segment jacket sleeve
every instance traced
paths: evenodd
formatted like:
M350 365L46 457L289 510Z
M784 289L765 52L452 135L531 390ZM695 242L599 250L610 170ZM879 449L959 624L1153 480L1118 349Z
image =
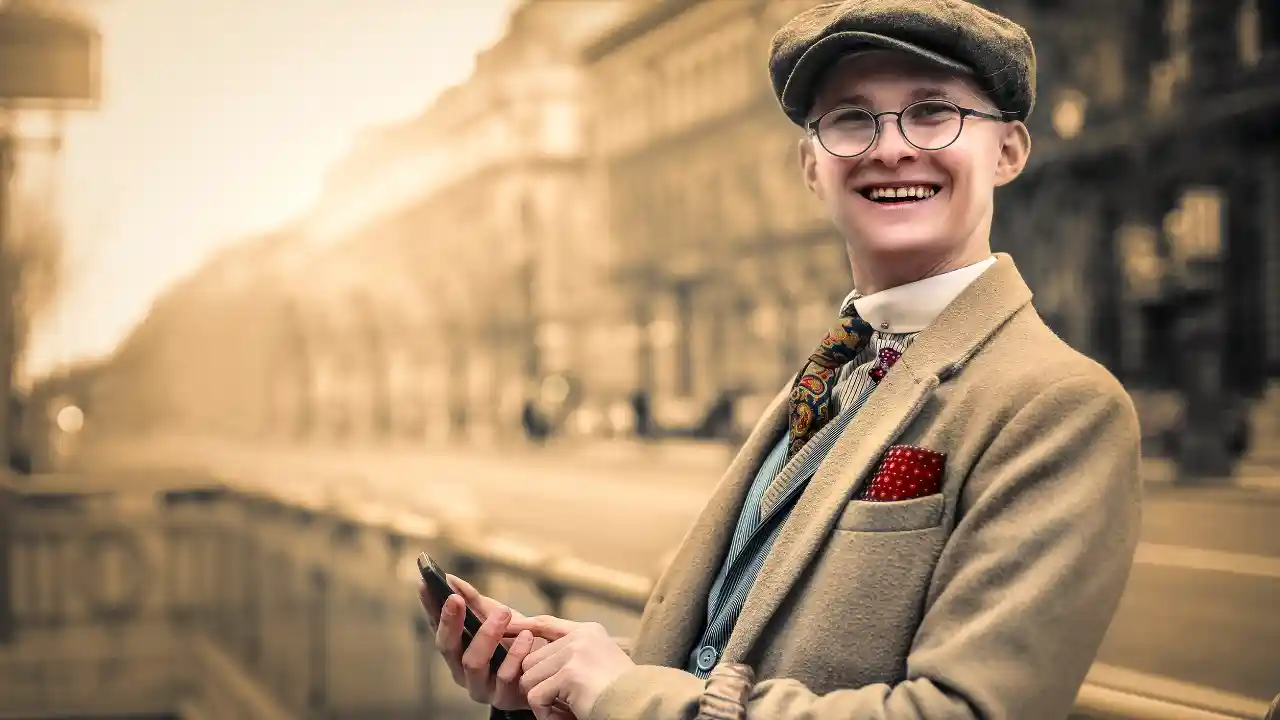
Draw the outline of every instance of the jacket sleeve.
M768 679L755 686L748 702L747 718L778 720L924 720L1018 720L1031 717L1053 720L1067 717L1116 610L1133 563L1141 527L1140 435L1131 399L1116 380L1102 370L1057 381L1036 395L999 431L966 480L960 499L957 525L940 555L902 683L835 690L819 697L792 679ZM703 684L694 676L674 668L641 666L627 672L606 690L586 720L661 720L694 718Z

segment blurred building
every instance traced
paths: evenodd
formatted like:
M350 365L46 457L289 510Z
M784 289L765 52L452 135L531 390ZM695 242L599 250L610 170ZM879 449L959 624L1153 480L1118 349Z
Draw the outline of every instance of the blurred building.
M354 265L380 263L383 269L366 274L374 288L385 281L412 284L418 296L405 295L402 303L428 306L419 322L388 326L382 308L366 304L367 323L383 323L377 335L344 335L344 344L384 356L359 392L376 398L374 417L388 415L377 407L395 398L407 427L436 438L485 439L518 429L521 404L546 375L573 371L595 381L591 343L610 327L601 230L587 175L584 123L580 109L582 73L577 55L582 43L624 10L624 2L567 3L554 0L530 0L514 9L506 36L479 56L471 80L442 93L423 115L397 131L385 157L358 168L338 168L331 198L310 222L310 234L344 234L340 248L311 270L323 274L325 265L340 273Z
M800 181L796 131L778 111L764 69L770 37L782 23L811 3L803 2L704 2L654 3L592 44L586 53L592 79L591 102L594 154L607 196L610 236L617 259L616 285L627 311L628 370L636 387L651 395L657 415L696 415L727 387L772 394L832 318L832 309L850 289L848 261L819 206Z
M1144 390L1192 392L1182 367L1193 362L1175 340L1194 316L1208 314L1222 335L1204 346L1218 390L1256 395L1274 369L1280 337L1275 287L1277 152L1274 124L1280 32L1277 4L1248 0L1150 0L1118 7L1112 2L989 1L983 4L1023 23L1037 41L1040 101L1030 124L1035 147L1027 174L1001 192L993 238L997 249L1012 252L1036 293L1036 306L1063 338L1115 369L1140 395ZM656 397L704 403L726 384L743 384L758 392L773 392L830 320L835 302L851 288L842 248L800 181L795 146L800 133L783 119L768 88L764 64L769 38L783 22L813 2L657 3L590 47L595 151L609 190L611 237L619 254L619 279L632 319L636 382Z
M278 403L281 395L304 393L310 364L301 335L304 318L287 282L297 257L309 254L296 227L289 227L247 239L218 252L205 266L157 299L145 320L125 339L109 366L98 374L89 400L103 422L90 422L87 429L99 433L214 433L247 438L264 438L287 432Z
M596 389L612 381L608 343L612 327L604 238L587 171L579 53L582 43L627 10L623 0L588 3L528 0L514 7L505 36L478 56L471 79L442 93L418 118L367 132L330 174L316 210L295 225L230 250L156 304L152 314L120 351L119 368L106 383L125 388L147 386L129 404L140 422L250 436L332 440L484 438L519 428L521 401L550 373L572 374Z
M296 248L265 264L251 254L213 264L181 311L167 298L121 352L120 366L151 367L139 357L183 357L146 397L196 424L301 437L485 438L518 429L520 405L549 376L568 376L583 399L602 407L642 389L659 415L697 417L725 390L772 396L828 324L852 282L842 244L799 178L796 128L780 114L768 84L764 62L773 32L812 1L574 2L529 0L515 10L506 36L479 57L471 80L444 93L417 119L369 133L333 172L315 214L262 244ZM1066 340L1115 370L1138 397L1148 429L1176 422L1193 396L1258 400L1280 368L1280 153L1273 122L1280 97L1280 9L1264 0L1145 0L1120 6L1099 0L993 0L983 3L1025 24L1038 44L1039 84L1031 165L1021 179L1000 191L993 244L1016 257L1041 313ZM1262 402L1253 412L1255 430L1280 433L1280 408ZM213 276L259 277L241 287ZM259 403L252 412L230 412L241 403ZM271 329L245 329L248 316Z
M1041 80L1040 106L1031 126L1035 143L1030 170L1003 193L995 243L1013 252L1036 292L1036 305L1065 339L1114 369L1140 401L1167 392L1180 400L1179 419L1156 413L1143 417L1150 435L1168 421L1180 426L1182 450L1206 464L1202 472L1219 476L1230 471L1233 436L1244 432L1243 407L1261 396L1277 370L1275 348L1280 338L1274 286L1280 229L1275 211L1280 150L1273 119L1280 104L1280 7L1257 1L1152 0L1119 8L1105 3L1026 3L1024 20L1037 40ZM1267 402L1253 411L1253 428L1270 442L1279 427Z

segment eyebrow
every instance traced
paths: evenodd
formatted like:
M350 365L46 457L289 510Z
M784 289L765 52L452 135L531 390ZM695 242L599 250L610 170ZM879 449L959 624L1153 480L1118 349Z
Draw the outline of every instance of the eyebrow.
M927 86L918 88L908 95L908 103L937 98L952 99L951 93L939 86ZM865 107L872 104L870 98L861 94L857 94L849 96L843 96L837 101L836 106L844 106L851 105Z

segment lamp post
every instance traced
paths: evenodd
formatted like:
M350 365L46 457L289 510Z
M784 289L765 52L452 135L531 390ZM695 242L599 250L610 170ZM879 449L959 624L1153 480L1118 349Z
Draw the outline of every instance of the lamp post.
M92 25L71 13L66 5L49 1L23 0L0 1L0 262L7 266L10 262L12 214L10 184L15 171L18 138L13 126L17 111L26 109L53 110L95 104L99 97L99 34ZM17 274L8 267L0 279L0 397L0 457L7 468L10 456L10 422L9 401L12 394L17 350L17 309L14 305ZM53 149L58 149L58 138L53 138Z
M1210 478L1220 478L1230 475L1233 459L1227 445L1230 431L1234 429L1231 390L1224 382L1224 328L1223 281L1225 198L1216 187L1192 187L1184 191L1177 207L1165 217L1164 230L1170 244L1171 268L1184 311L1179 320L1178 334L1180 348L1179 381L1186 398L1186 424L1180 444L1179 482L1192 483Z
M15 133L10 125L13 111L26 107L62 109L69 106L94 104L99 98L98 66L100 38L95 28L49 3L35 3L28 0L0 0L0 270L4 269L10 250L11 210L9 200L10 181L15 171ZM15 342L16 312L10 272L0 272L0 458L6 471L10 462L10 404L17 347ZM12 640L14 623L9 573L11 549L8 545L8 533L0 533L0 643ZM0 496L0 525L8 524L7 514L12 510Z
M7 470L11 454L10 439L12 435L10 405L10 399L12 395L17 346L15 335L16 325L15 289L13 281L16 275L10 267L10 248L9 229L10 225L9 188L14 168L13 153L13 139L5 122L6 118L0 115L0 457L3 461L3 467Z

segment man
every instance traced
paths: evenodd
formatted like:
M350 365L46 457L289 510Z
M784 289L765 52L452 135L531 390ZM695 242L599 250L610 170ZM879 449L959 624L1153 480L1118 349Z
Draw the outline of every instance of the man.
M692 718L717 664L747 664L760 679L744 703L747 718L1065 719L1118 605L1133 560L1140 528L1139 430L1131 400L1110 373L1056 338L1031 306L1031 294L1008 255L992 256L989 244L994 188L1016 179L1031 152L1025 121L1034 103L1034 50L1020 26L961 0L849 0L817 7L793 19L774 38L769 66L781 108L805 133L800 145L803 180L825 205L848 248L855 287L832 330L762 418L652 593L629 656L596 625L514 615L459 580L455 588L489 619L465 656L457 651L459 597L439 627L439 645L459 680L497 708L531 707L540 718L576 716L585 720ZM518 633L510 659L494 679L483 668L503 633Z

